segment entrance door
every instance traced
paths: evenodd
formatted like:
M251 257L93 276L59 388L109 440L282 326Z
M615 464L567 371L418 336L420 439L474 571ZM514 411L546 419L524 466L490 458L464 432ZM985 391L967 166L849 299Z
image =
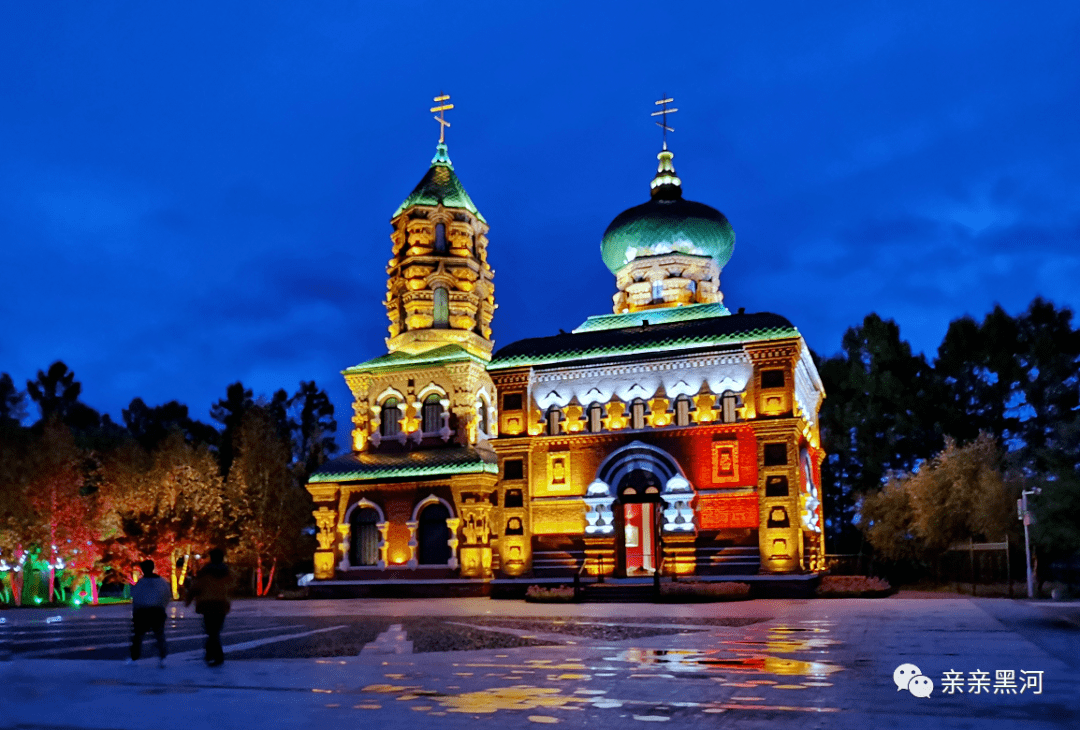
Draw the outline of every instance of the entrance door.
M654 509L656 505L652 502L624 504L625 551L627 575L652 573L655 569Z

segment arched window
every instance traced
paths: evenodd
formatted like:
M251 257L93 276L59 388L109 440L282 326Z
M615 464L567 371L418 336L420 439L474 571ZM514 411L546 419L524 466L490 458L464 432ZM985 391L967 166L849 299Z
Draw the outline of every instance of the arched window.
M378 563L379 549L378 514L375 509L368 507L355 508L350 517L350 531L351 539L349 561L352 566L374 566Z
M449 510L440 501L427 506L421 511L418 521L418 563L426 565L444 565L448 563L451 556L451 550L449 545L450 533L446 520L450 517Z
M487 437L489 431L488 407L484 398L480 398L477 408L477 420L479 433Z
M561 410L556 406L551 406L547 411L547 435L558 435L561 430L560 424L562 417Z
M603 420L604 409L602 405L598 403L594 403L589 406L587 414L587 427L590 432L595 433L601 432L603 425L602 418Z
M426 434L430 434L437 433L442 427L442 418L443 408L439 394L434 393L427 396L423 402L422 413L422 431Z
M447 253L447 244L445 224L440 222L435 226L435 236L434 253Z
M400 431L400 426L401 412L396 398L391 397L385 400L381 408L380 423L380 434L384 437L391 437L397 435Z
M654 281L652 284L652 298L653 302L659 302L663 301L663 281Z
M692 402L689 397L685 395L680 395L675 402L675 426L690 426L690 415Z
M733 391L725 390L721 397L721 420L725 423L733 423L737 421L738 396Z
M434 316L433 327L437 329L444 329L448 327L449 313L449 294L445 287L439 286L434 289L433 294Z
M631 429L641 429L645 428L645 423L646 405L645 401L639 398L634 400L631 405Z

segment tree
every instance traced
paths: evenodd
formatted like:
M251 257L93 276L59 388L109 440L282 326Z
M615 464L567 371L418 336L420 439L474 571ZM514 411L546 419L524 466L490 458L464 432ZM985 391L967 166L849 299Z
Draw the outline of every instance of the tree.
M26 416L26 392L16 390L12 377L6 373L1 373L0 378L0 428L13 427L19 427Z
M827 456L822 469L826 529L834 551L855 551L861 537L854 526L856 504L862 495L876 493L882 486L888 473L909 470L940 445L941 439L933 406L937 402L932 371L922 356L913 355L909 344L901 338L897 324L871 313L859 327L850 328L844 335L841 353L820 363L819 368L827 396L821 411L822 444Z
M334 407L325 391L318 389L314 381L302 381L297 392L291 399L291 403L297 411L297 433L294 453L299 469L299 482L305 485L312 473L320 467L337 448L334 436L337 426L334 416Z
M861 512L861 523L869 541L878 553L891 560L914 559L933 561L955 544L968 540L1001 540L1015 527L1015 496L1019 491L1015 478L1002 472L1000 451L992 434L982 433L970 444L960 447L951 439L947 439L945 449L920 466L916 471L893 475L881 492L866 497Z
M62 570L72 563L92 574L100 560L99 544L101 513L96 494L88 494L84 489L86 481L87 454L77 446L71 430L59 420L59 414L53 414L31 446L30 462L32 470L27 488L27 497L34 514L32 538L38 549L39 558L48 565L48 600L52 602L57 591L57 570Z
M237 436L235 457L227 483L228 502L232 519L236 527L241 554L254 561L256 595L265 595L272 584L278 565L296 555L302 529L310 516L311 502L307 492L298 484L290 467L290 450L288 441L282 439L273 413L267 407L255 406L246 412ZM264 582L264 572L267 568L269 572Z
M73 374L62 361L55 361L47 371L38 371L37 379L27 382L27 388L30 398L38 405L41 415L40 423L44 423L54 416L64 423L78 431L87 431L100 426L100 413L79 401L82 387Z
M170 574L175 597L190 555L219 543L225 538L224 488L217 462L207 446L188 444L180 432L174 432L167 437L153 453L148 455L134 443L113 456L105 464L102 489L106 494L117 528L111 551L114 561L120 563L126 575L134 577L135 565L145 557L153 559L162 575Z
M0 594L7 593L13 603L17 605L21 602L23 570L34 538L34 514L29 502L28 490L34 471L30 456L30 447L33 436L28 429L9 427L0 427Z
M122 413L123 420L128 433L145 449L152 452L173 432L180 432L189 443L217 445L217 433L212 427L189 418L189 407L174 400L159 406L150 407L140 398L136 397Z
M234 440L244 415L254 404L251 390L243 387L240 381L227 386L226 396L211 407L211 417L223 426L218 453L218 458L222 477L227 478L234 456Z

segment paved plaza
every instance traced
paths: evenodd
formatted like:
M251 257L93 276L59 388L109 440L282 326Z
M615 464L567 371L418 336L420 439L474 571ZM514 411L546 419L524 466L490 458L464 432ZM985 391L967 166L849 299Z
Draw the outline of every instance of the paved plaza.
M872 600L762 600L707 604L532 604L484 599L275 601L238 601L225 626L226 664L215 669L203 665L199 618L178 604L170 609L168 661L159 669L152 638L146 639L142 661L126 665L130 607L114 606L55 611L11 610L0 612L1 727L66 729L329 728L369 725L385 728L502 727L552 723L574 728L668 722L684 727L914 728L1070 728L1080 726L1080 604L953 598L911 599L895 598ZM893 682L900 664L916 665L931 696L919 697Z

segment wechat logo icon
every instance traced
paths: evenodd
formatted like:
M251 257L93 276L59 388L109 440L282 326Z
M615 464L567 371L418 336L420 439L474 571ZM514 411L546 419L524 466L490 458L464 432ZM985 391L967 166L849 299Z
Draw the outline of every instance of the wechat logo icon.
M934 689L933 681L928 677L923 675L918 667L909 663L899 665L894 671L893 679L898 691L907 690L916 697L925 698L929 697Z

